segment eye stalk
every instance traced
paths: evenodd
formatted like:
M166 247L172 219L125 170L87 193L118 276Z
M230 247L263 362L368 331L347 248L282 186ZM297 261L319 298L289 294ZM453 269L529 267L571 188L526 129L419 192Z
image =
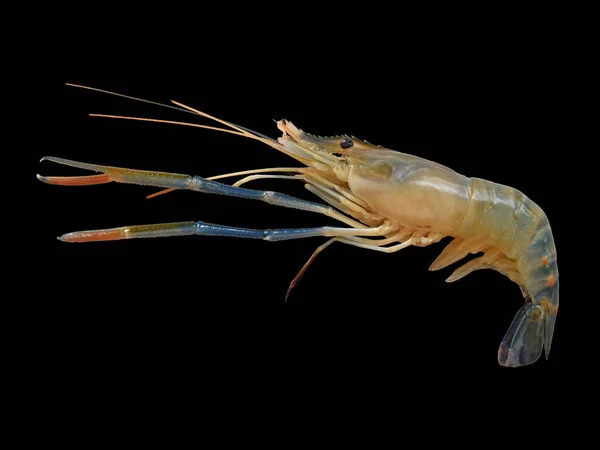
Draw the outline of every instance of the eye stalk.
M352 139L348 138L343 138L340 142L340 147L343 149L347 149L352 147L353 145L354 147L354 142Z

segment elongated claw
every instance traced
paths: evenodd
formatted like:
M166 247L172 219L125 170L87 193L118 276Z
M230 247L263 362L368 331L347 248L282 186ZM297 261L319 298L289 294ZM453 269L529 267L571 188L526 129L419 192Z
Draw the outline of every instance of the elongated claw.
M377 236L382 234L382 227L357 229L349 228L328 227L275 229L253 229L213 224L197 221L199 222L183 222L143 225L138 225L107 229L73 232L62 235L58 239L65 242L86 242L140 238L162 237L196 235L211 236L234 237L250 239L260 239L270 241L279 241L323 236L327 237L344 236Z
M69 166L103 173L101 175L66 177L50 177L37 175L41 181L52 184L75 186L80 185L91 185L112 182L134 184L161 187L167 190L176 189L183 189L206 193L258 200L275 205L312 212L320 213L336 219L356 228L363 228L362 224L343 215L331 207L276 192L251 189L232 186L198 176L193 176L182 174L153 171L131 169L78 162L62 158L46 156L40 161L50 161Z
M198 234L198 223L194 222L179 222L177 223L156 224L146 225L130 226L108 229L83 231L67 233L58 238L60 241L72 243L118 240L136 238L154 237L181 236Z
M71 186L101 184L113 181L123 183L147 185L169 188L189 188L189 181L192 177L188 175L170 173L153 171L139 170L108 166L85 163L56 157L46 156L39 161L49 161L69 166L103 173L100 175L61 177L45 176L37 175L39 180L49 184L64 185Z

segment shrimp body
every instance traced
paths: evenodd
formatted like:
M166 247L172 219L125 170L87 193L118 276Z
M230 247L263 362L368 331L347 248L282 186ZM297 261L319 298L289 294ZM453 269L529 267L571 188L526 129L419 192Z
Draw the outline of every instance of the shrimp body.
M381 148L370 149L362 147L351 150L347 156L350 169L348 183L352 191L369 204L372 208L405 228L418 231L448 235L458 228L468 211L471 191L471 180L446 167L419 157Z
M348 183L351 189L374 209L414 235L421 236L426 245L447 236L455 238L432 264L429 270L439 270L461 259L470 253L484 252L483 256L470 261L455 271L447 281L455 281L476 270L488 268L497 270L518 284L529 301L517 314L499 350L499 363L509 366L527 365L538 359L543 344L548 356L559 302L556 251L549 221L541 208L521 192L511 187L476 178L467 178L442 165L415 156L379 148L360 148L347 153L350 168Z
M290 285L286 297L316 256L331 243L338 242L384 253L393 253L409 246L425 246L438 242L445 237L454 238L431 265L429 270L439 270L473 253L484 252L457 269L446 281L453 282L476 270L488 268L497 270L519 285L527 301L518 311L499 348L498 359L501 365L515 367L536 362L543 348L548 358L558 306L558 273L554 242L548 220L542 209L518 190L478 178L468 178L440 164L415 156L380 147L346 136L324 138L305 133L286 120L276 123L283 135L276 140L175 102L180 110L216 121L228 128L142 118L107 116L117 118L179 124L227 132L260 141L302 163L304 167L258 169L206 178L181 174L129 169L78 162L54 157L42 159L98 172L102 175L67 177L38 177L42 182L69 186L107 183L112 181L167 188L158 194L180 189L258 200L275 205L323 214L344 223L347 227L331 227L259 230L211 224L199 221L133 226L67 233L58 239L65 242L81 242L190 235L228 236L272 241L324 236L331 238L318 248ZM308 190L328 204L316 203L275 192L240 188L242 184L261 178L279 178L302 180ZM238 175L251 175L230 186L214 180ZM268 172L283 172L287 175L264 175Z

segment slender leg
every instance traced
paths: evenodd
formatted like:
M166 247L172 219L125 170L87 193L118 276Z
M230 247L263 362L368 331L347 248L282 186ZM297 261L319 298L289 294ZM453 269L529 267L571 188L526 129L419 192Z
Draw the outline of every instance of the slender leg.
M66 242L84 242L156 237L163 237L193 235L239 237L239 238L260 239L270 241L278 241L323 236L327 237L348 236L377 236L389 231L383 226L372 228L360 228L362 229L330 227L279 229L252 229L212 224L200 222L185 222L131 226L100 230L93 230L67 233L57 239Z
M251 181L261 179L294 179L303 180L302 175L269 175L260 174L256 175L251 175L239 180L231 185L234 187L238 187Z
M289 179L302 180L307 183L305 188L335 208L345 214L360 220L365 220L369 222L378 221L380 217L372 213L367 212L363 207L336 191L324 185L319 181L316 181L317 177L311 176L310 178L305 175L269 175L259 174L246 177L234 183L233 186L238 187L253 180L264 179ZM319 176L317 180L322 180L339 189L342 189Z
M330 190L326 190L321 186L313 184L305 184L305 188L320 198L327 203L349 215L360 220L369 219L378 219L379 217L366 211L361 207L353 203L342 196Z
M309 168L305 171L304 176L306 181L311 184L329 188L334 190L356 205L359 205L365 208L369 209L369 205L363 200L356 196L353 192L348 189L342 187L326 179L318 174L314 172L314 169Z
M393 242L397 242L407 236L407 232L400 232L393 236L385 239L376 240L354 236L346 237L337 237L330 240L316 249L312 255L292 281L286 295L286 300L293 288L300 280L308 268L314 261L318 255L323 250L335 241L371 250L374 250L386 253L393 253L398 251L411 245L416 245L423 246L438 241L437 236L430 239L424 238L410 238L404 242L388 247L382 247Z
M325 243L318 247L307 261L300 270L291 282L287 290L285 297L286 303L291 292L295 286L302 278L309 267L320 253L322 251L338 239L336 238L332 238Z
M410 238L406 241L402 243L388 247L382 247L375 245L366 244L354 241L348 238L340 238L336 241L343 243L354 246L371 250L387 253L393 253L409 246L413 245L413 238Z
M50 184L65 185L86 185L104 183L111 181L133 184L146 185L168 188L185 189L200 192L258 200L275 205L307 211L320 213L336 219L354 227L360 228L364 225L345 216L331 207L271 191L265 191L235 187L200 177L180 174L129 169L83 163L56 157L45 157L41 160L47 160L66 165L104 173L106 176L51 177L37 176L42 181Z
M287 300L292 290L300 281L310 266L321 252L335 241L339 241L345 243L349 243L352 245L361 244L365 245L359 245L363 248L372 249L386 245L392 242L397 242L401 235L396 235L389 238L378 240L374 240L366 238L355 237L343 238L336 237L331 239L317 248L298 273L291 282L286 293L285 299ZM402 248L398 248L392 251L397 251Z
M382 247L393 240L397 241L403 239L407 236L407 232L399 232L397 235L391 238L380 240L369 240L356 237L342 237L337 239L337 241L362 248L387 253L393 253L412 245L422 247L438 242L441 239L439 234L434 234L428 237L413 236L401 243L388 247Z

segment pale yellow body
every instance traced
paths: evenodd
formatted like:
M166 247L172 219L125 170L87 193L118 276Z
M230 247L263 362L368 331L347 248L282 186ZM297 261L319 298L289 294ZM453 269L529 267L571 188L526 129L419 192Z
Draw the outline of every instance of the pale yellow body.
M447 236L458 238L432 265L433 270L440 269L462 258L468 254L483 251L494 254L493 260L486 258L480 260L481 267L471 263L471 269L487 267L496 268L518 283L525 293L527 288L517 266L539 225L547 225L546 216L538 206L516 189L477 178L468 178L442 165L411 155L385 149L359 148L348 152L345 156L349 168L347 184L350 190L369 205L375 213L385 216L400 227L422 235L433 237L435 241ZM526 259L521 262L521 271L528 272L528 264L536 264Z
M348 184L353 193L368 203L376 211L402 226L417 231L438 232L444 234L451 234L459 227L467 212L469 205L471 180L445 167L418 157L384 149L355 149L345 155L350 167Z

